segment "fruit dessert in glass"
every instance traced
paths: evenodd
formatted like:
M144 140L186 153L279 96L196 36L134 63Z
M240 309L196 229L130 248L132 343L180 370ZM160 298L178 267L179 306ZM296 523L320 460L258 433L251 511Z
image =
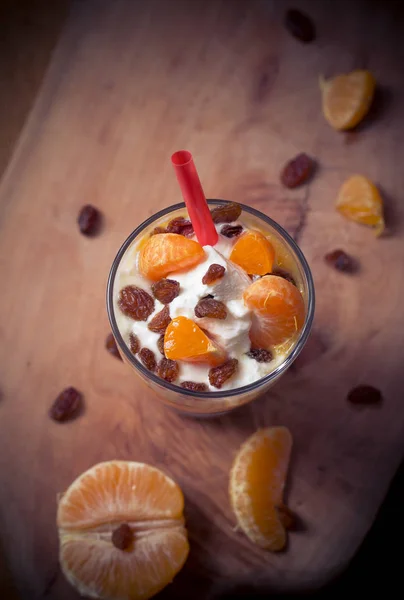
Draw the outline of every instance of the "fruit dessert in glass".
M107 300L111 326L123 359L146 381L166 404L193 414L221 413L247 402L266 391L291 364L302 348L309 334L314 312L314 288L309 268L299 248L285 231L268 217L249 207L212 199L209 203L218 236L215 246L201 246L197 241L184 204L174 205L158 213L139 226L123 244L113 264L109 278Z

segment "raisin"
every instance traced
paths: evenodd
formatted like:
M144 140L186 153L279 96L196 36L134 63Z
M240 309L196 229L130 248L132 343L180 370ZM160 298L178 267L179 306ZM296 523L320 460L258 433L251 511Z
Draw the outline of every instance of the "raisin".
M345 252L341 249L337 249L330 252L325 255L324 258L327 264L333 267L337 270L343 272L350 273L354 273L357 269L357 265L355 260Z
M134 333L130 333L129 337L130 347L131 352L134 354L138 353L140 349L140 343L138 338Z
M276 512L277 510L278 517L281 523L286 530L296 530L296 518L292 511L284 504L278 505L280 506L275 506Z
M307 15L296 9L290 9L286 12L285 19L285 26L289 33L297 39L304 43L312 42L315 39L316 35L315 27L312 21Z
M99 231L101 223L101 214L99 210L91 205L84 205L80 211L77 220L81 233L87 236L91 236L97 234Z
M134 537L133 532L128 524L124 523L114 530L111 537L112 543L115 547L121 550L125 550L129 548L133 542Z
M123 314L137 321L146 321L149 316L151 315L154 310L155 303L153 298L144 290L132 285L128 285L119 292L118 305Z
M49 411L49 415L54 421L63 422L71 420L77 416L83 405L82 394L73 387L69 387L59 394Z
M269 351L261 348L259 349L252 349L248 352L245 354L259 363L267 363L272 361L273 357L272 353Z
M154 372L156 368L156 361L154 353L149 349L147 348L142 348L139 353L138 355L141 361L146 368L151 371Z
M225 304L220 301L210 298L202 298L195 307L194 311L196 316L200 318L206 317L218 319L225 319L227 315L227 310Z
M211 385L219 389L220 389L225 382L235 373L238 367L238 360L233 358L234 359L230 359L223 364L217 367L211 368L209 371L209 381Z
M150 235L152 236L157 234L166 233L167 233L167 230L164 228L160 226L156 226L152 231Z
M241 206L235 203L229 203L227 204L218 206L212 209L211 214L214 223L230 223L237 220L241 214L242 210Z
M359 385L351 390L348 395L347 400L351 403L357 405L372 405L379 404L382 400L382 395L380 391L376 388L372 386L368 385Z
M105 344L106 348L110 354L119 359L122 360L121 356L118 349L115 339L112 333L111 333L107 336Z
M173 299L179 295L180 285L177 281L169 279L161 279L161 280L153 284L151 288L153 293L154 297L158 300L163 304L168 304L172 302Z
M169 308L170 307L166 306L154 316L148 325L148 329L156 333L164 333L171 320L169 312Z
M174 233L188 237L192 237L194 234L194 230L191 221L182 217L178 217L173 219L168 223L167 228L167 232Z
M315 161L305 153L301 153L288 162L281 171L280 179L282 184L288 188L294 188L306 182L313 174L315 166Z
M188 390L198 392L203 392L208 391L208 386L204 383L198 383L190 381L185 381L181 383L181 387Z
M208 270L202 279L202 283L206 285L210 285L211 284L217 280L222 278L224 276L226 268L221 265L217 264L211 264L208 269Z
M293 277L287 271L283 269L278 267L278 268L273 269L272 273L269 274L275 275L281 277L296 286L296 283Z
M157 370L157 375L166 381L171 383L177 379L179 372L179 367L177 362L171 359L163 358L158 365Z
M161 334L157 342L157 345L160 352L163 356L165 356L164 347L164 334Z
M224 237L231 238L236 237L241 234L242 230L243 232L243 227L240 225L226 225L220 231L221 235L226 236Z

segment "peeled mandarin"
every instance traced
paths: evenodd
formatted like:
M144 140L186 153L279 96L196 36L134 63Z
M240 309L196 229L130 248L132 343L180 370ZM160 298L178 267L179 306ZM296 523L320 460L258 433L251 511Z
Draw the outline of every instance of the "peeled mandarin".
M283 493L292 447L292 438L288 429L284 427L270 427L258 431L246 440L237 453L230 472L229 491L231 505L240 527L253 543L263 548L273 551L278 551L283 549L286 543L286 526L292 523L292 518L284 518L290 514L283 503Z
M328 80L322 81L321 86L322 92L323 112L326 119L331 126L337 130L346 130L355 127L367 114L373 99L376 83L372 73L366 70L356 70L348 74L341 74L332 79Z
M177 484L161 471L147 464L124 461L110 461L95 465L76 479L62 496L59 503L57 515L57 524L59 532L59 555L62 571L71 584L84 596L114 600L147 600L166 586L181 569L188 555L189 548L183 515L184 502L181 490Z
M253 344L260 348L268 349L275 345L282 344L301 331L305 318L305 307L303 298L296 286L281 277L273 275L268 275L252 283L244 292L243 297L245 305L252 311L252 325L250 331L250 338Z
M381 234L385 226L383 214L383 202L380 194L376 186L368 179L361 175L353 175L344 182L339 192L336 202L336 208L344 217L361 224L369 226L374 228L377 234Z
M154 281L161 279L173 272L185 270L195 266L201 262L204 258L205 254L201 245L197 242L179 234L167 233L160 234L151 236L146 243L140 250L139 255L139 271L146 277Z
M245 270L247 274L264 275L271 272L275 255L274 248L267 238L261 232L252 230L244 233L238 239L234 245L230 256L230 260Z
M196 323L186 317L180 316L173 319L168 326L165 332L164 339L164 351L167 358L173 360L181 360L187 362L197 362L206 363L212 366L217 366L226 360L226 352L218 345L212 341Z

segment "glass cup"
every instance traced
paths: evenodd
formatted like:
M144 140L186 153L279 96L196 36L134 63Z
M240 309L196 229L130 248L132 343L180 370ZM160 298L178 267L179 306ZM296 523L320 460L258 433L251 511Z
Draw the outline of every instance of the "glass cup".
M248 228L259 230L268 236L277 253L281 252L283 264L293 275L305 301L306 313L304 326L283 360L272 372L260 379L242 387L223 391L194 392L167 382L145 368L141 362L136 359L126 344L118 328L114 310L115 277L121 261L128 249L150 233L157 226L171 219L184 214L185 204L179 203L163 209L139 225L129 236L119 250L113 262L107 285L107 309L111 327L122 358L165 405L192 416L200 416L219 415L252 401L266 392L287 370L301 351L307 341L314 317L315 297L313 280L309 266L301 250L290 236L281 226L264 214L248 206L242 205L242 220ZM218 200L207 200L210 206L224 205L228 201Z

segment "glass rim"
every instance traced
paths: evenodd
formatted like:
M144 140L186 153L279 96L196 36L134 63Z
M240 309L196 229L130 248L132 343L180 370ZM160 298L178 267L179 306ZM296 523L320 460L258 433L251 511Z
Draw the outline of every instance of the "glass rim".
M112 264L108 278L106 293L107 312L113 334L126 358L141 374L159 386L192 399L217 399L234 397L251 392L265 385L283 373L296 358L302 349L309 335L314 317L315 301L314 283L310 268L303 253L297 244L283 227L266 215L255 209L238 202L244 211L262 220L272 227L291 248L295 253L302 267L307 284L307 311L305 321L295 346L285 359L274 371L247 385L229 390L198 392L186 389L168 382L147 369L130 351L119 330L114 313L113 294L115 278L119 265L126 251L141 232L154 222L175 211L187 207L183 201L165 208L154 214L139 225L126 239L118 251ZM219 199L207 199L208 204L226 204L231 201Z

